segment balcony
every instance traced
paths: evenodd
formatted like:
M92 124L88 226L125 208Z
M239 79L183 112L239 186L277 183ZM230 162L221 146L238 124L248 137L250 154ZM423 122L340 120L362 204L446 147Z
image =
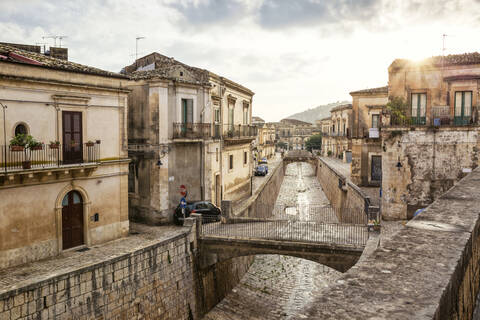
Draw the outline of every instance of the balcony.
M88 174L97 167L100 160L100 141L95 143L73 144L65 145L57 144L47 145L43 144L40 146L32 148L27 148L12 146L1 146L0 155L0 185L5 184L6 180L14 181L18 175L28 175L31 179L35 175L52 175L52 172L58 172L62 171L64 175L74 174L77 176L80 174Z
M425 126L432 126L436 127L447 126L468 126L477 125L471 115L454 116L450 106L433 106L430 111L430 113L425 116L418 117L404 116L397 116L397 117L386 115L387 119L382 124L383 127L402 127ZM475 107L473 107L472 113L476 112Z
M257 133L257 127L252 125L242 125L238 124L240 125L224 125L223 128L223 135L224 139L253 139L256 137Z
M220 125L213 125L209 123L173 123L173 139L190 140L215 139L220 139Z

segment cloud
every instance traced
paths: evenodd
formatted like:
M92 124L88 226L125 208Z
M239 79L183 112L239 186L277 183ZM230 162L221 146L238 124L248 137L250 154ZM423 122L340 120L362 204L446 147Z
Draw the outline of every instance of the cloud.
M240 18L246 13L247 7L245 3L239 0L185 0L181 1L176 0L172 1L166 1L165 4L170 7L175 9L182 15L184 22L190 25L210 25L225 22L231 22Z
M293 1L287 0L283 1L265 0L259 10L257 20L260 25L265 28L274 29L294 26L317 25L321 25L335 23L340 23L344 20L368 20L375 16L376 12L376 8L379 4L381 0L339 0L335 1L315 0L299 0Z

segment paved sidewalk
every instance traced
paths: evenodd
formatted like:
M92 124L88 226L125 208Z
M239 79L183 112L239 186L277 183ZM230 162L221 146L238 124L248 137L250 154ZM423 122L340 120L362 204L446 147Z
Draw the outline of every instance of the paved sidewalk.
M167 226L157 226L153 227L134 223L130 223L130 235L124 238L112 241L99 245L90 246L88 251L79 252L77 251L67 251L55 257L30 263L23 265L0 270L0 295L6 292L20 288L46 280L64 274L100 263L106 260L122 256L152 245L175 238L189 232L190 227Z
M322 157L320 158L328 164L328 165L336 170L346 178L347 178L349 181L351 176L350 163L344 163L342 160L334 158L326 157Z

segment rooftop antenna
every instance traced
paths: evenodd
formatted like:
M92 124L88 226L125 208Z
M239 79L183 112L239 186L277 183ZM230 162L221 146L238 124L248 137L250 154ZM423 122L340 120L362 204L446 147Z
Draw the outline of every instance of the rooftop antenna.
M142 36L137 36L136 39L136 46L135 57L136 59L135 58L136 62L138 58L138 41L146 38Z
M43 35L42 40L49 39L53 39L54 41L54 47L57 47L57 39L59 39L60 46L61 48L61 43L62 39L66 38L68 37L64 35L58 36L60 35L53 35L49 36L44 36Z
M68 38L68 36L62 35L63 36L58 36L59 42L59 46L61 49L62 45L62 39Z

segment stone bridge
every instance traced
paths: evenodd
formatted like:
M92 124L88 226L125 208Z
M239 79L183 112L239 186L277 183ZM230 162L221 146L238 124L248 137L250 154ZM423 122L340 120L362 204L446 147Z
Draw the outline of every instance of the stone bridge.
M273 220L259 219L247 219L243 222L238 222L231 224L224 224L220 222L204 224L198 216L196 220L200 247L200 266L204 268L237 257L264 254L277 254L298 257L317 262L339 271L344 272L351 268L359 260L369 237L369 233L365 225L327 223L310 221Z
M287 166L287 165L294 162L306 162L310 163L315 170L315 176L317 173L317 164L318 160L314 155L313 157L312 153L305 150L291 150L293 151L289 151L283 159L283 167L285 171Z

